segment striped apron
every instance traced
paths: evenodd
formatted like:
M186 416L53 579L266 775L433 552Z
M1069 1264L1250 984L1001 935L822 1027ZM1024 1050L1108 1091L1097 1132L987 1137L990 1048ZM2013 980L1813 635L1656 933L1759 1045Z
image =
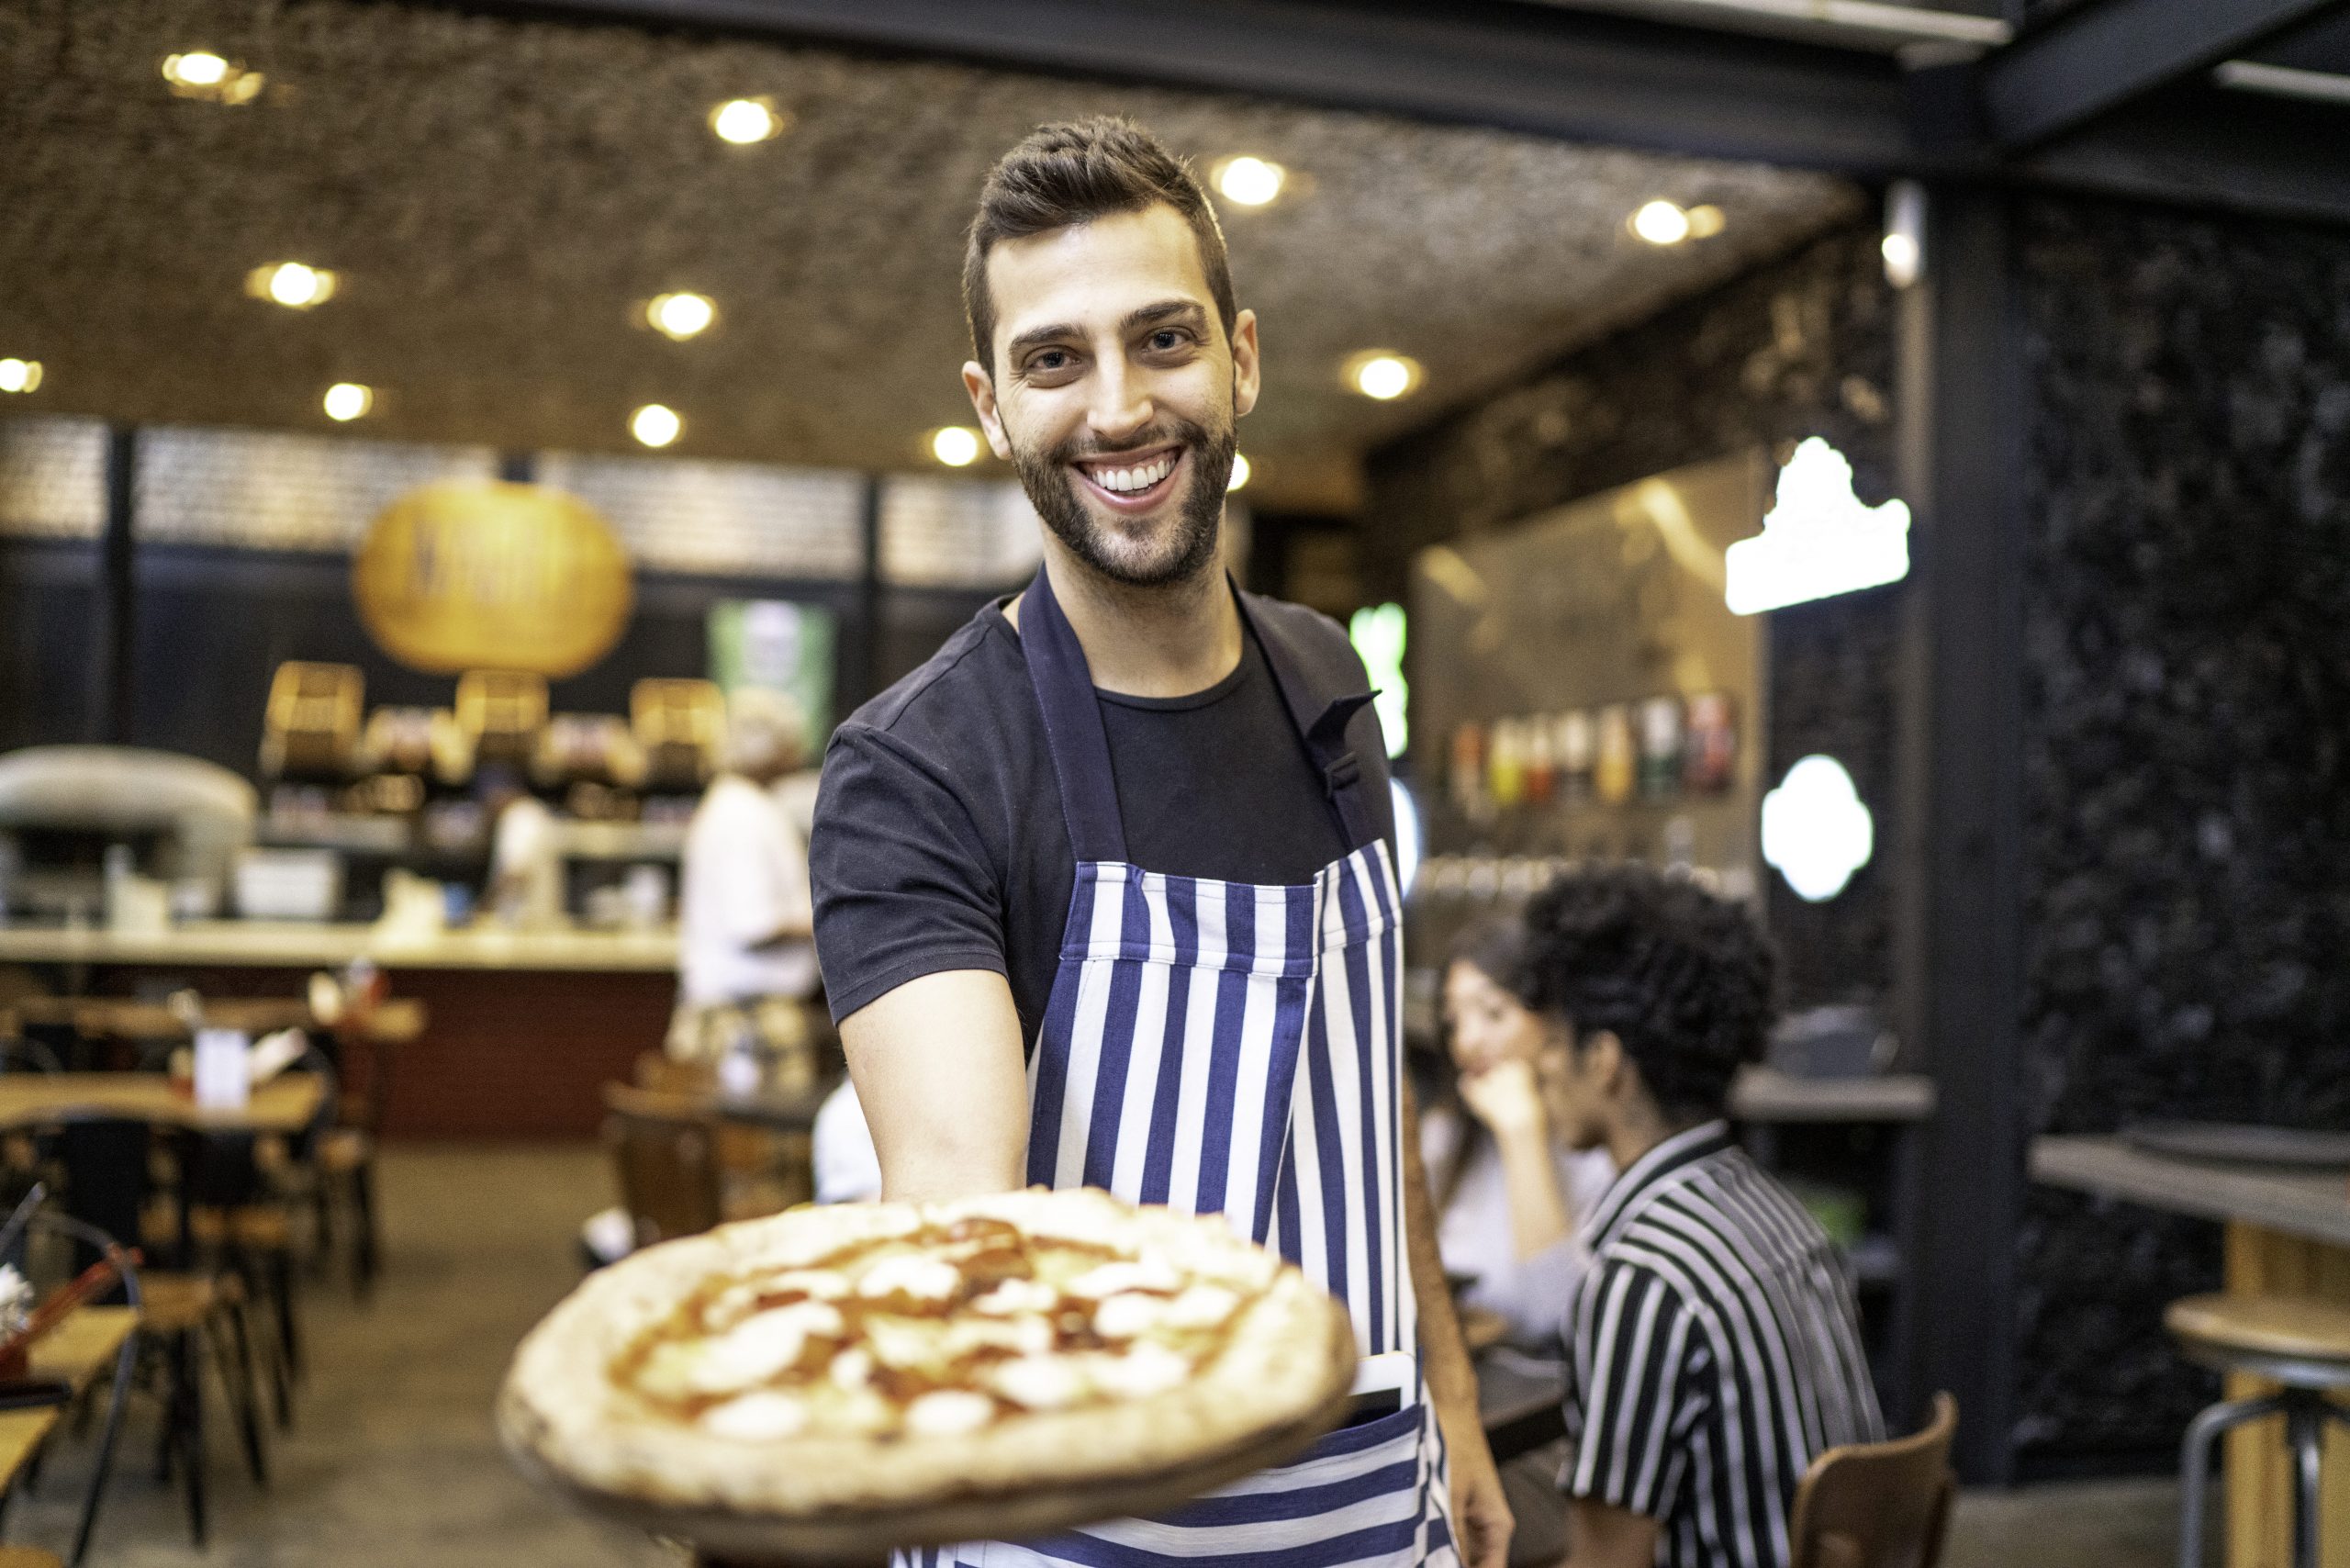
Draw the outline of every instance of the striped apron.
M1442 1444L1417 1363L1414 1300L1404 1242L1400 1098L1401 899L1387 844L1373 832L1343 730L1367 695L1331 703L1313 692L1280 642L1249 622L1353 848L1304 885L1250 885L1163 875L1129 864L1104 728L1082 651L1040 569L1023 603L1022 642L1042 711L1077 865L1058 968L1029 1068L1032 1121L1026 1175L1035 1184L1103 1187L1130 1201L1225 1215L1235 1231L1279 1250L1348 1306L1364 1355L1365 1385L1396 1390L1389 1411L1339 1428L1291 1463L1253 1475L1158 1518L1118 1520L1024 1546L988 1541L907 1555L921 1568L1149 1568L1177 1561L1258 1568L1433 1564L1456 1568Z

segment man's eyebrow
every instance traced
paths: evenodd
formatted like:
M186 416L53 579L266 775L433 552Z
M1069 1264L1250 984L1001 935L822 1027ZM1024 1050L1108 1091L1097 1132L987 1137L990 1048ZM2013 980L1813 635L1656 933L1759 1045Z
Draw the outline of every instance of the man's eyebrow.
M1171 299L1139 308L1128 313L1121 323L1123 330L1130 332L1143 326L1169 321L1204 322L1206 311L1198 302L1182 299Z
M1015 358L1026 350L1050 342L1069 340L1082 340L1083 330L1077 323L1062 322L1031 329L1017 335L1007 346L1006 358Z

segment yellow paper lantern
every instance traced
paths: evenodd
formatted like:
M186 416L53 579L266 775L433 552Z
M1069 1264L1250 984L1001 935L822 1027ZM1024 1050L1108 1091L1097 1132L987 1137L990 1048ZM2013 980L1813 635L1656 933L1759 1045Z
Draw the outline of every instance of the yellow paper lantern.
M398 499L373 522L353 561L352 589L364 625L389 655L410 667L435 674L492 667L564 678L590 666L610 650L625 628L632 609L632 588L627 554L605 520L580 499L553 488L503 482L444 481L423 486Z

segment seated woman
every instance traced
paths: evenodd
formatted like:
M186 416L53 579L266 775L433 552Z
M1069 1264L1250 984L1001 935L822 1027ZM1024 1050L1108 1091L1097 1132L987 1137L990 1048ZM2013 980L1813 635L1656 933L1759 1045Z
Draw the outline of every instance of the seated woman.
M1438 1206L1439 1247L1447 1274L1468 1281L1460 1296L1462 1305L1495 1313L1507 1326L1507 1341L1522 1349L1554 1357L1561 1353L1563 1314L1588 1261L1576 1228L1614 1180L1616 1170L1606 1149L1574 1153L1553 1137L1534 1069L1543 1030L1520 996L1524 941L1520 926L1515 921L1481 924L1455 943L1444 979L1444 1009L1458 1091L1451 1102L1432 1104L1421 1119L1423 1156Z

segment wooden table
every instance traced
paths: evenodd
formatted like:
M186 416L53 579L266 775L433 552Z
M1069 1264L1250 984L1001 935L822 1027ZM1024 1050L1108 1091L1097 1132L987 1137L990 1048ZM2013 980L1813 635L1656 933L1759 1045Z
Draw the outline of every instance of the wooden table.
M254 1089L249 1102L241 1107L199 1106L162 1072L50 1074L20 1071L0 1074L0 1129L16 1130L70 1120L117 1117L144 1120L207 1131L297 1133L309 1126L319 1113L324 1080L308 1072L285 1072Z
M424 1004L410 998L387 1001L355 1025L321 1024L306 998L298 997L208 998L202 1002L202 1023L207 1026L235 1029L257 1036L285 1028L331 1029L378 1044L397 1044L415 1038L426 1025ZM189 1038L190 1028L171 1008L160 1002L98 997L35 997L20 1000L11 1009L23 1023L69 1026L81 1035L145 1041Z
M2034 1139L2030 1157L2031 1175L2042 1182L2221 1222L2225 1227L2225 1288L2232 1294L2307 1294L2350 1305L2350 1186L2340 1170L2306 1170L2206 1162L2145 1152L2117 1137L2051 1137ZM2278 1419L2240 1426L2225 1438L2227 1560L2232 1568L2283 1568L2289 1561L2289 1468ZM2324 1568L2350 1568L2350 1435L2337 1428L2327 1433L2321 1519ZM2230 1376L2225 1388L2231 1399L2268 1392L2268 1386L2244 1376Z
M137 1311L128 1306L84 1306L77 1308L33 1347L30 1364L33 1376L68 1383L77 1397L114 1364L115 1357L137 1326ZM49 1406L0 1412L0 1496L6 1495L63 1416L65 1406Z

